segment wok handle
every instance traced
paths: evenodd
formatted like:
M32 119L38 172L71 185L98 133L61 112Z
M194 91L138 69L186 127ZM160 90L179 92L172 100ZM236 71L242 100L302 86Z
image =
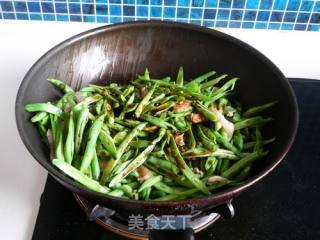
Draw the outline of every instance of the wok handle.
M194 230L191 228L184 228L186 229L170 230L161 230L153 229L149 231L149 240L166 240L170 239L179 240L194 240Z

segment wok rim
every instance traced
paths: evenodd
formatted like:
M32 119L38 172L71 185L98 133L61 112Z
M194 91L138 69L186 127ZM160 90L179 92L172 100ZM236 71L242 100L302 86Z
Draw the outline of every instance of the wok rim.
M129 22L106 25L83 32L73 36L59 43L50 49L35 62L28 71L20 84L17 94L15 104L15 115L17 128L21 139L29 152L38 163L47 170L50 175L68 185L68 189L71 190L69 186L72 186L80 194L85 193L95 198L103 198L112 202L116 201L120 203L129 204L137 204L150 207L173 207L191 205L196 204L200 205L205 204L207 205L214 202L220 202L224 200L230 199L251 187L258 182L269 173L281 162L288 152L292 145L296 135L299 121L299 112L296 97L292 88L287 79L275 64L259 51L248 44L234 37L216 30L191 24L165 21L137 21L135 22ZM292 124L288 140L281 151L273 158L275 162L269 164L257 175L248 179L242 184L238 186L233 186L205 197L195 198L183 200L171 201L150 201L126 199L111 196L90 190L61 172L56 168L46 159L40 157L38 153L34 151L28 140L27 136L23 129L23 121L18 112L24 110L24 106L21 106L21 97L29 83L33 80L29 77L48 59L64 48L78 41L96 34L119 29L125 29L133 27L162 27L175 28L207 34L232 43L238 47L246 50L249 54L253 55L266 65L277 77L282 86L291 98L288 101L293 109Z

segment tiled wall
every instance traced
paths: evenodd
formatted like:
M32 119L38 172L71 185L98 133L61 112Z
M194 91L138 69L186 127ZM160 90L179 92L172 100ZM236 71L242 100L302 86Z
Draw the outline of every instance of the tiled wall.
M111 23L153 19L186 22L211 27L245 28L318 31L320 30L320 0L221 0L54 0L0 0L0 19L42 21L67 21L92 22Z

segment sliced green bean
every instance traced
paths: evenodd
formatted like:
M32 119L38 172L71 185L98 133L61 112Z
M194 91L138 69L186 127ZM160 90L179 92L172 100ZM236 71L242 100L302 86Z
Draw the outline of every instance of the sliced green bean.
M89 113L89 109L87 105L83 104L81 107L77 117L76 123L75 134L75 145L74 143L75 149L75 153L78 154L80 149L83 136L84 130L88 121Z
M39 122L45 118L47 115L48 117L48 113L46 112L38 112L38 113L34 115L31 119L31 122L36 123L34 122Z
M96 151L97 150L94 150L93 157L90 165L92 173L92 176L94 180L99 180L100 174L100 169L98 157Z
M173 155L180 169L184 175L194 186L196 188L202 191L203 193L208 194L209 194L209 192L205 185L196 177L192 171L185 162L182 156L181 155L179 150L172 135L170 135L170 145L173 152Z
M102 144L111 155L115 158L117 158L117 151L113 138L104 130L102 130L99 135L99 140L100 140Z
M253 161L259 158L261 158L267 155L267 152L264 152L260 150L255 152L254 152L245 156L241 159L235 163L229 168L220 175L226 178L230 178L237 174L239 172L244 168L251 164Z
M78 170L72 166L60 159L54 159L52 162L52 164L59 168L59 169L72 178L90 189L101 193L108 193L110 190L106 187L100 185L99 182L96 181L86 176Z
M101 115L95 120L89 130L88 139L85 150L83 155L81 164L80 169L81 172L84 172L90 165L92 159L95 152L95 147L97 140L102 128L105 117L105 115Z
M161 130L160 131L159 135L154 141L153 139L152 145L149 146L136 157L124 170L113 178L109 184L110 188L111 187L118 183L124 178L132 172L137 168L144 163L144 162L148 157L155 147L156 144L161 140L165 133L165 131Z
M228 76L229 75L226 74L222 75L218 77L207 82L201 84L201 88L206 88L211 87L219 83L220 81Z
M256 143L257 142L248 142L244 144L243 149L244 150L248 150L254 147ZM266 145L271 143L275 141L276 138L275 137L273 138L262 141L262 145Z
M248 109L248 110L243 113L243 116L246 117L251 117L257 115L257 114L270 108L276 104L277 102L278 101L273 101L275 102L272 102L258 106L253 107Z
M177 130L175 126L169 123L164 120L163 120L160 118L154 117L150 115L144 114L143 115L142 113L141 118L154 125L159 127L169 129L167 128L172 128L173 130Z
M138 119L142 113L144 108L149 102L149 101L153 94L157 86L157 84L155 84L152 88L142 100L137 107L135 111L135 115Z
M211 151L215 151L217 149L217 145L210 139L204 134L200 126L201 125L196 125L196 132L198 139L199 137L200 142L202 142L205 147Z
M178 73L177 77L176 84L182 87L184 84L184 72L182 67L179 67Z
M74 148L75 132L75 127L73 115L73 112L71 112L68 121L68 125L67 129L68 129L64 147L64 158L67 163L72 164L74 152Z
M211 111L201 104L200 103L196 103L196 107L197 111L203 115L211 121L214 122L218 121L217 120L217 118L215 114Z
M163 177L159 175L157 176L153 176L144 181L143 183L138 190L138 192L140 192L146 189L146 188L150 188L151 187L158 182L160 182L161 181Z
M48 79L49 82L58 88L65 93L74 92L74 90L69 86L65 83L59 80L55 79Z
M45 112L53 114L58 116L61 117L63 113L63 111L59 108L55 106L50 103L31 103L33 104L29 104L25 105L25 110L29 112Z
M191 85L193 83L199 83L197 84L201 83L207 79L212 76L216 73L215 71L211 71L209 72L204 74L200 76L199 76L185 85L187 87Z
M159 168L172 173L177 174L179 173L179 168L172 162L165 160L163 160L154 156L150 156L149 158L148 156L147 162L148 162L158 167Z
M254 117L243 120L238 122L234 124L235 130L237 130L249 127L254 127L259 126L266 123L273 121L273 118L263 118L259 116L258 117Z

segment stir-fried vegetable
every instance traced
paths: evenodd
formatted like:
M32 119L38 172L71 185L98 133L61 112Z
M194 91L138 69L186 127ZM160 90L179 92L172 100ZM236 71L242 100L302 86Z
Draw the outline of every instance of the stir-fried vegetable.
M64 94L57 102L33 103L25 105L25 110L36 114L30 119L38 128L41 136L50 149L50 157L52 164L74 180L90 189L110 196L153 201L169 201L178 200L211 194L219 190L246 180L254 168L254 162L267 155L268 151L264 149L266 145L272 143L276 138L267 139L263 138L263 126L273 120L258 114L274 106L275 101L252 107L244 111L240 105L229 98L239 78L229 78L226 74L215 76L216 72L211 71L188 81L186 81L182 66L180 67L175 82L169 76L162 79L152 79L148 70L127 85L112 83L104 86L90 85L76 91L62 81L54 79L47 80Z

